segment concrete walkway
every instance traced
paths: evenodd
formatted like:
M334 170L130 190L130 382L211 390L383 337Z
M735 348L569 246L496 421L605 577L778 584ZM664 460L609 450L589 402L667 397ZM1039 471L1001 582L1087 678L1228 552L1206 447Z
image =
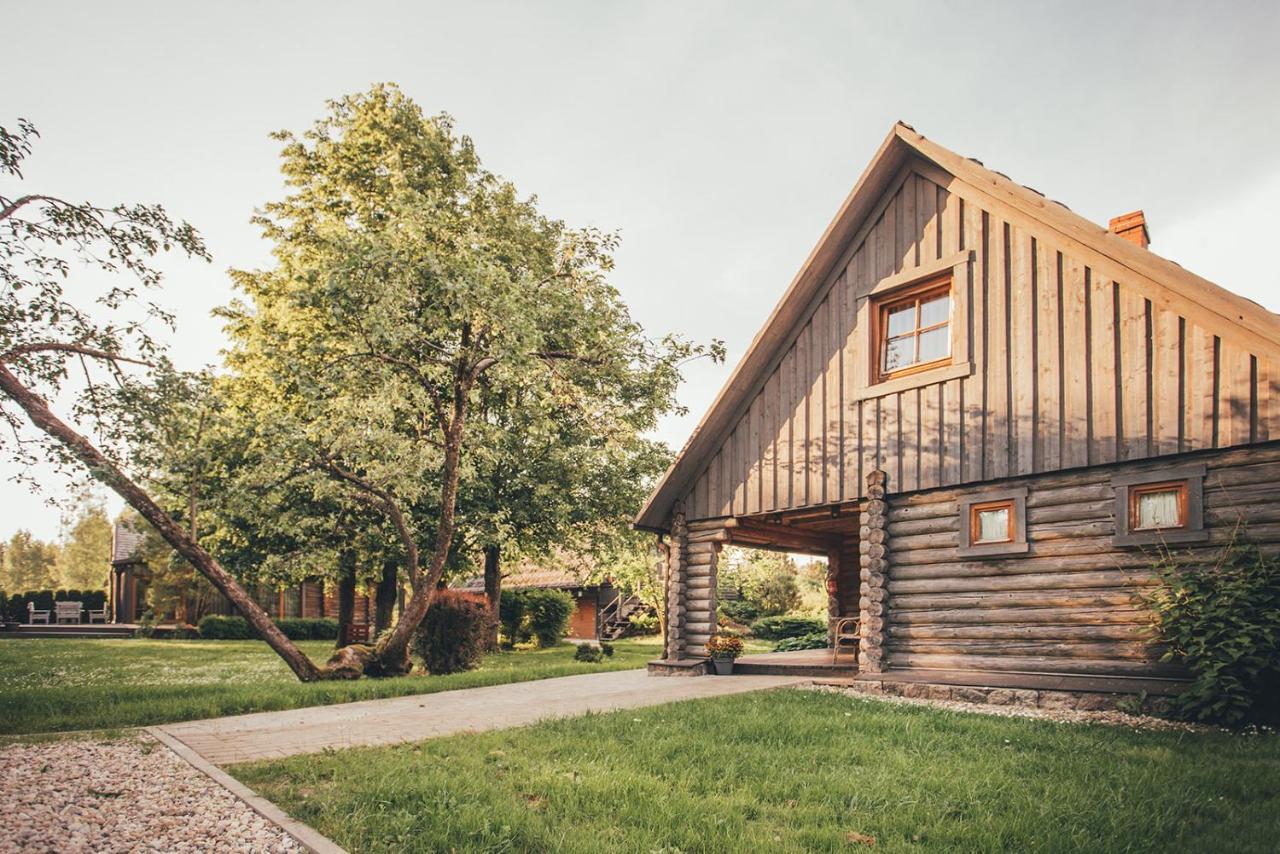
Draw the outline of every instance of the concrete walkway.
M395 744L448 735L526 725L545 719L632 708L802 684L810 680L789 676L737 675L730 677L650 677L643 669L573 676L428 694L177 723L155 728L183 743L212 764L224 765L317 752L327 749Z

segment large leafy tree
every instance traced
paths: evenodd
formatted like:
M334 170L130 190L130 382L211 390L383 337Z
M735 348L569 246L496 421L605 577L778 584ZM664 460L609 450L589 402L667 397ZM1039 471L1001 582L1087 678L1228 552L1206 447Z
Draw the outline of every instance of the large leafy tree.
M56 544L44 542L35 537L28 530L18 530L5 545L3 559L4 585L10 590L16 592L47 589L57 586L57 571L58 549Z
M240 609L256 630L304 681L321 675L311 660L290 642L223 566L149 494L130 448L147 444L148 436L129 436L122 400L164 390L169 385L154 382L157 375L172 374L162 343L148 330L172 326L172 317L141 295L160 284L162 274L152 261L159 252L175 249L199 258L209 258L203 242L191 225L174 222L160 206L77 203L40 192L0 193L0 417L9 429L0 433L0 449L22 463L49 462L71 475L87 472L118 494L156 529L157 533ZM23 120L14 131L0 127L0 177L21 183L21 164L30 152L36 129ZM70 394L70 421L54 413L48 401ZM111 281L93 296L94 282ZM70 383L70 366L83 381ZM78 273L74 289L67 289L74 271ZM107 276L80 276L94 270Z
M62 587L81 590L98 589L107 587L110 568L112 537L112 525L103 500L90 490L85 490L78 496L74 506L65 519L63 537L57 560L57 573Z
M382 637L366 663L368 673L404 673L409 639L428 609L455 546L460 485L476 476L474 410L482 397L488 412L519 406L585 408L602 387L635 405L637 426L652 421L679 381L679 364L693 349L680 342L647 339L607 280L614 238L591 230L574 230L539 213L534 199L522 199L511 184L484 170L469 139L456 133L448 116L427 116L394 86L382 85L331 103L331 112L301 137L281 133L288 196L267 206L257 220L276 247L274 268L235 275L248 300L227 310L234 346L228 364L258 388L246 403L270 400L259 416L273 420L277 466L323 475L342 495L375 511L396 535L411 595L395 628Z

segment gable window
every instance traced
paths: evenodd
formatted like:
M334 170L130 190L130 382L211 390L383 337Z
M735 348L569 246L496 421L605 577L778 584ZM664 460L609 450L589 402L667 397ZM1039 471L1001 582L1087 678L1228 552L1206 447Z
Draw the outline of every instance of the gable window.
M1026 487L1001 490L983 490L961 497L959 501L961 537L959 552L960 556L992 556L1022 554L1029 550L1026 533Z
M877 348L876 381L882 381L929 368L948 364L951 359L951 274L947 273L900 292L892 293L877 301L875 307Z
M1196 541L1208 538L1203 523L1202 495L1205 470L1204 465L1192 465L1157 471L1118 475L1111 479L1115 495L1116 545L1141 545Z

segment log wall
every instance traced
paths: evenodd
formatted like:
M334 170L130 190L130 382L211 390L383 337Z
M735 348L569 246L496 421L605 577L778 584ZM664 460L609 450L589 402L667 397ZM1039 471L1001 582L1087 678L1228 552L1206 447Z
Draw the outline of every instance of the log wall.
M1158 660L1161 651L1149 644L1142 633L1148 617L1134 595L1150 586L1153 547L1117 547L1111 542L1115 532L1113 474L1149 470L1155 474L1172 464L1147 462L1007 481L1009 486L1026 485L1028 553L1014 556L977 559L959 557L960 522L956 508L962 490L941 490L890 499L888 514L888 604L884 665L891 668L1007 670L1123 676L1177 676L1176 670ZM1213 555L1244 521L1248 537L1280 552L1280 442L1264 446L1178 458L1206 463L1203 491L1207 542L1175 550L1203 557Z
M984 192L917 158L904 167L853 239L836 271L683 498L689 520L756 514L861 499L867 473L884 469L890 494L1266 441L1280 435L1280 366L1240 345L1220 316L1177 300L1117 265L1093 257L1059 233L1008 210ZM865 375L869 330L856 328L857 301L888 277L909 273L969 249L964 280L955 282L953 324L964 324L968 352L953 353L953 362L973 365L967 376L942 373L938 382L865 397L857 377Z

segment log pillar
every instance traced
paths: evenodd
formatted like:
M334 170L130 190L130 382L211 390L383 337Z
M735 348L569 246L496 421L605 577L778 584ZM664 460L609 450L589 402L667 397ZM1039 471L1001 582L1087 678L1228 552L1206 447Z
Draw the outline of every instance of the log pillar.
M666 552L667 564L666 570L667 626L663 657L670 662L684 658L685 644L685 601L687 558L687 528L683 504L678 503L674 506L669 539Z
M866 497L861 506L859 521L860 582L859 615L860 621L859 670L866 673L877 673L882 671L885 616L887 607L887 508L885 485L887 476L883 470L876 470L866 476Z

